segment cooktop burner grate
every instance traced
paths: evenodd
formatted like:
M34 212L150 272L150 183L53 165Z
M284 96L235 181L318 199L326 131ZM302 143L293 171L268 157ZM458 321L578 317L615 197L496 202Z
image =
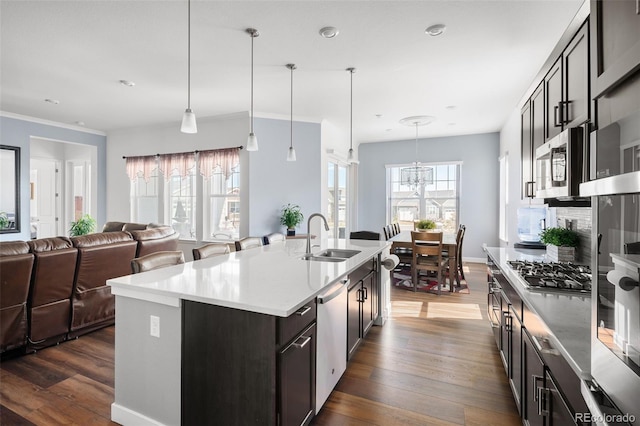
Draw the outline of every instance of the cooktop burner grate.
M525 281L529 290L554 290L585 293L591 293L591 272L588 266L560 262L554 263L527 261L508 261L508 263Z

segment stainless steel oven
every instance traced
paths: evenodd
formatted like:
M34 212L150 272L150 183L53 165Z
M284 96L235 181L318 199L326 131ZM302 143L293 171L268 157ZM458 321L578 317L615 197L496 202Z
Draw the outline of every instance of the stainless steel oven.
M580 196L592 196L593 233L592 244L592 304L591 373L595 383L593 388L609 396L601 401L610 400L609 406L617 409L617 415L626 416L625 421L632 424L640 424L640 303L639 273L640 269L640 149L640 116L638 112L591 134L592 180L580 185ZM605 408L597 410L597 398L588 399L589 391L583 387L583 395L597 415L607 417Z

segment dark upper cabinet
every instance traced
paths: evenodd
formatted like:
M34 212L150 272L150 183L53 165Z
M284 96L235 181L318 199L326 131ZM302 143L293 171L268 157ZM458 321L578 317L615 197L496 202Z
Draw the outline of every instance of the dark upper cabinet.
M589 70L589 27L587 21L582 26L563 53L564 93L562 115L564 127L575 127L581 125L589 119L590 115Z
M544 83L541 83L533 93L522 109L521 114L521 160L522 164L521 171L522 184L521 199L532 198L535 196L536 169L535 164L535 150L545 142L545 125Z
M521 190L521 200L533 196L534 192L531 187L533 186L533 162L531 112L531 102L529 99L525 104L521 111L521 179L522 183Z
M563 91L562 58L558 58L545 77L544 82L545 104L545 141L547 141L560 133L563 128L562 106L563 98Z
M592 67L592 81L591 86L593 98L599 98L622 82L632 74L640 69L640 3L636 0L591 0L590 8L591 12L590 24L592 37L591 43Z

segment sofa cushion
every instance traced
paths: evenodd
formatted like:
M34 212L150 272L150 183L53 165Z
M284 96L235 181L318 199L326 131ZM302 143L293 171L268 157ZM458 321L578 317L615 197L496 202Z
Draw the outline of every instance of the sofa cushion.
M147 224L137 223L125 223L122 229L123 231L127 231L131 232L132 231L143 230L147 229Z
M55 237L51 238L44 238L32 240L28 241L27 243L32 253L39 253L57 250L72 248L73 245L70 239L66 237Z
M105 223L103 227L102 232L109 232L122 231L125 224L125 222L122 222L110 221Z
M121 242L133 241L133 237L130 233L122 231L113 231L115 232L97 233L74 237L71 238L73 246L77 248L82 248L99 246Z

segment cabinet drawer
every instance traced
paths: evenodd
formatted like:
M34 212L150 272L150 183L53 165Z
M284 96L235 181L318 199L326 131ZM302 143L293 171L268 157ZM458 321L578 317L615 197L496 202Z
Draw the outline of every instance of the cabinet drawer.
M278 346L285 344L295 337L308 325L316 319L316 301L314 299L306 303L293 314L285 318L278 318L277 325L277 342Z
M349 278L351 282L351 285L354 285L364 278L368 273L374 270L374 262L373 258L366 262L353 272L349 274Z

